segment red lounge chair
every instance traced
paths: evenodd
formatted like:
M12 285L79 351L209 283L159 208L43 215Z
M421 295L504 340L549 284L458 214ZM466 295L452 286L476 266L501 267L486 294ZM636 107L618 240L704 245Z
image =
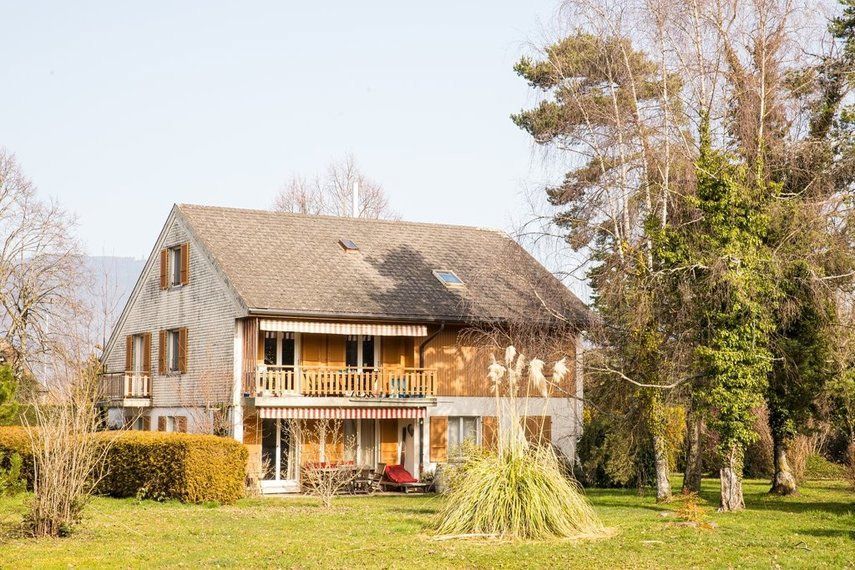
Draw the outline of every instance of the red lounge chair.
M386 465L383 475L383 479L380 484L384 490L400 490L406 493L413 491L427 491L428 484L420 482L416 479L401 465Z

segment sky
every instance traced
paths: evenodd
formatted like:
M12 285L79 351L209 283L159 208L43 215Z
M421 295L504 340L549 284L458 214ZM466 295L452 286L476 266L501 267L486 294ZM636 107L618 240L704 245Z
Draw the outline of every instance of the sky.
M352 153L365 174L383 184L393 207L407 220L463 224L507 229L523 207L525 189L543 182L545 167L529 137L511 122L508 115L534 103L534 95L511 67L544 34L556 12L557 0L439 1L427 3L398 2L37 2L3 2L0 42L4 88L0 90L0 145L13 154L44 196L52 196L77 215L81 238L89 254L147 257L173 202L267 209L281 186L294 174L312 176L333 160Z

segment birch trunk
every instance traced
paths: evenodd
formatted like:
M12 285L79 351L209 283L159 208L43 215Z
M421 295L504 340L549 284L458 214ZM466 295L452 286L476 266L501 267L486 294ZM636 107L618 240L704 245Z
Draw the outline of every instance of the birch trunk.
M667 453L667 445L665 437L662 434L653 436L654 456L655 460L656 482L656 498L657 502L666 502L671 499L672 494L669 477L670 473L670 468Z
M701 437L702 420L694 413L690 411L687 415L687 429L686 440L687 450L682 489L683 493L700 493L702 472Z
M726 456L723 457L723 463L720 469L720 506L718 510L721 512L733 512L743 510L745 506L742 485L743 451L737 447L733 447Z
M770 493L781 495L790 495L797 492L797 482L788 461L787 452L789 447L789 443L788 439L781 435L776 434L773 429L773 449L774 471Z

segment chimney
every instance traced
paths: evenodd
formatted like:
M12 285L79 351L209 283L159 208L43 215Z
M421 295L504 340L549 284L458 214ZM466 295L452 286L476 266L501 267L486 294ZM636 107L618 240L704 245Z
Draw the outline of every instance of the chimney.
M353 184L352 199L352 217L359 217L359 182L355 180Z

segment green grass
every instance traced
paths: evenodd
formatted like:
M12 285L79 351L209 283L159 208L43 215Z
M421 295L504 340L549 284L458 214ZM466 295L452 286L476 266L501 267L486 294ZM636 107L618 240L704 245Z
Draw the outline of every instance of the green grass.
M433 541L430 535L430 522L443 501L437 496L346 497L337 500L331 512L323 512L311 498L245 499L233 506L215 507L100 498L88 505L83 523L70 539L36 540L16 536L27 496L0 499L0 568L49 567L158 567L173 566L354 567L359 566L432 568L463 567L570 567L589 568L630 567L855 567L855 495L844 483L827 481L806 483L798 496L781 499L766 496L766 481L747 481L745 487L748 512L724 515L713 513L718 481L706 480L702 494L716 528L710 530L676 526L674 517L660 517L661 511L671 511L679 505L658 506L651 496L639 497L634 491L590 490L588 494L605 524L617 532L611 538L579 542L556 540L536 542Z

